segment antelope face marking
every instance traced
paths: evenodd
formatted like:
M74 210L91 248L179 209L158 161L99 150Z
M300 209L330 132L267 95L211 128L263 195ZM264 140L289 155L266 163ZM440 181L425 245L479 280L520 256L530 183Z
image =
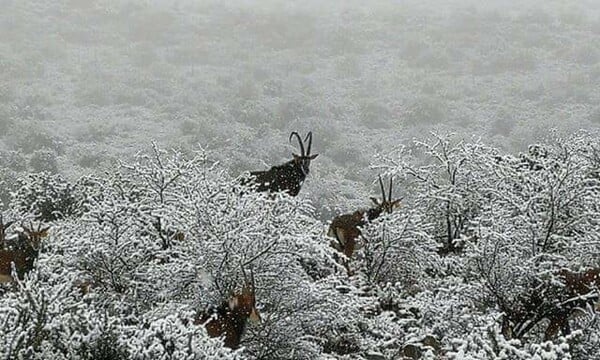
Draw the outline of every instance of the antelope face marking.
M235 350L239 346L245 327L247 321L254 322L261 322L260 314L256 308L254 277L252 270L249 282L242 265L242 272L244 275L245 284L241 291L231 296L227 301L223 302L215 312L206 312L199 314L194 323L197 325L202 323L205 327L209 336L214 337L224 336L225 340L224 345Z
M249 320L254 323L259 323L261 322L261 318L259 313L258 311L254 306L249 316Z

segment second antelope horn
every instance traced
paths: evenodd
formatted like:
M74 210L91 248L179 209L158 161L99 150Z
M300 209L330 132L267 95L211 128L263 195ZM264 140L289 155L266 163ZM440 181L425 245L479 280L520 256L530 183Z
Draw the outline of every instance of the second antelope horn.
M380 174L378 177L379 178L379 182L382 193L382 201L385 201L386 199L386 194L383 182Z
M240 262L240 266L244 280L244 283L247 284L248 282L247 276L242 262Z
M388 200L391 204L392 200L392 193L393 181L393 177L390 177L389 186Z
M300 147L301 152L301 156L303 157L305 156L305 152L303 143L301 138L297 132L293 132L290 134L289 141L291 142L293 136L295 135L298 140Z
M310 156L311 151L312 139L312 133L313 132L309 131L305 139L305 141L308 140L308 144L307 149L306 156Z

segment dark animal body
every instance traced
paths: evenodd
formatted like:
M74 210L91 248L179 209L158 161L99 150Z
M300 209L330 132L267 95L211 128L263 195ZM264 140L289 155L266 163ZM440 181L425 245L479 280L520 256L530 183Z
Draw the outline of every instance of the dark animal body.
M371 200L375 203L375 207L364 210L358 210L352 213L338 216L333 219L329 227L328 235L336 240L331 242L331 246L343 253L349 260L356 249L357 240L361 234L361 228L369 222L374 220L380 216L383 212L391 213L401 200L392 200L392 190L393 182L390 178L389 189L389 193L386 197L386 192L381 177L378 178L382 193L382 202L372 196ZM347 262L345 267L349 268Z
M29 228L23 227L24 231L18 234L18 240L19 248L8 250L4 249L0 251L0 283L6 283L11 282L14 280L12 276L12 264L14 264L18 277L21 278L28 272L32 270L39 253L40 244L42 238L48 235L48 228L40 229L39 227L37 231L30 230Z
M583 272L573 272L565 269L557 272L555 277L560 283L543 284L537 287L532 295L523 297L514 309L504 309L505 314L502 323L502 334L508 338L520 338L541 321L547 319L549 323L545 331L544 340L550 340L560 332L564 335L570 334L569 319L578 311L582 311L590 304L594 309L594 304L598 305L600 297L600 268L594 268Z
M310 162L316 158L319 154L310 155L312 140L312 132L308 133L304 140L309 142L305 153L304 143L297 132L292 132L290 136L290 142L292 137L296 137L299 143L301 152L300 155L293 154L293 159L281 165L271 167L268 171L255 171L250 173L252 179L243 182L248 183L255 182L257 191L279 192L284 191L291 196L298 196L303 183L310 171Z
M267 171L256 171L250 173L257 185L256 190L260 192L273 192L286 191L291 196L297 196L306 177L306 175L302 173L296 165L294 160L281 165L272 167Z
M250 285L246 280L246 284L242 289L241 293L233 295L229 300L223 302L217 307L201 313L195 319L194 324L199 325L204 325L210 337L217 337L224 336L224 345L232 349L238 348L248 319L255 322L260 322L260 316L256 307L254 281L253 276Z

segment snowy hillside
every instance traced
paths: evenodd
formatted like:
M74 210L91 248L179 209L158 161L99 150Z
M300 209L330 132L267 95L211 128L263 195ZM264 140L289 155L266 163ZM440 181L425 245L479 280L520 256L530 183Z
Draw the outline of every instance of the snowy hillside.
M366 359L549 359L600 360L600 86L600 3L593 1L376 0L372 1L188 0L0 0L0 325L0 359Z

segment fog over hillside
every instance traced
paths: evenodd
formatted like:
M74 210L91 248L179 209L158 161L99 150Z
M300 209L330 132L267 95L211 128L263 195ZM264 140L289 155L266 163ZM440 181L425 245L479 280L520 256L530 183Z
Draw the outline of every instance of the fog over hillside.
M173 193L177 201L213 201L208 190L236 191L241 176L289 161L299 151L296 137L289 141L291 132L312 133L314 158L295 204L262 197L244 210L257 213L272 205L277 211L307 211L310 219L282 226L282 236L292 237L310 229L313 242L336 215L372 205L368 197L380 194L378 175L397 178L393 196L404 199L415 228L422 226L427 236L415 230L413 241L430 236L419 245L425 253L454 252L454 239L483 238L494 232L527 233L536 238L545 231L532 229L548 217L513 208L506 204L534 201L520 195L498 205L491 194L513 175L526 182L506 191L524 190L534 197L536 181L549 185L551 203L562 209L572 205L559 188L564 185L583 198L581 208L565 210L563 239L595 232L593 219L586 230L569 228L568 217L598 214L588 187L597 174L600 115L600 1L529 0L521 1L485 0L316 0L294 1L272 0L0 0L0 208L10 214L30 211L40 204L25 206L41 184L55 184L64 193L76 192L68 202L109 206L96 198L98 188L111 189L146 184L144 174L115 176L119 163L135 164L153 174L178 170L186 180ZM483 219L488 202L501 209L489 218L517 216L520 210L531 216L518 231L503 222L485 234L472 235L471 220L484 227L490 224ZM536 268L542 274L574 264L575 250L561 242L562 262L535 254L504 255L516 264L526 258L553 262L551 266ZM474 258L490 256L486 247L469 254L472 258L431 265L445 274L470 279L464 267ZM413 270L404 268L379 284L383 292ZM172 149L178 152L167 170L143 156L168 157ZM251 338L249 356L257 358L285 358L281 353L261 353ZM597 260L585 259L569 269L599 266ZM162 209L173 218L192 219L192 214ZM538 165L549 173L521 175L525 163L532 172ZM216 261L203 259L202 265L214 277ZM73 223L64 226L82 236L93 236ZM272 223L257 220L256 229L270 233ZM321 272L325 259L310 259L309 264ZM411 276L440 275L422 267ZM553 183L551 179L576 175L578 180ZM239 281L241 273L229 263L228 273ZM322 353L335 354L337 350L317 342ZM311 300L318 302L332 294L320 293ZM256 270L264 286L269 276ZM83 181L81 176L99 177L103 180ZM447 225L445 235L430 235ZM435 217L443 210L447 224ZM62 221L56 213L45 221ZM326 292L334 288L333 281L323 286ZM68 208L78 217L87 212ZM489 298L473 306L489 306ZM332 317L345 315L320 309ZM178 224L193 233L193 225ZM193 157L192 166L180 159ZM447 201L446 209L433 199ZM505 272L495 282L510 278ZM258 265L273 269L276 263ZM191 182L205 186L201 192ZM70 245L71 237L58 243Z
M595 129L600 123L600 27L598 2L531 1L520 2L436 1L334 1L328 2L236 1L17 1L3 0L0 17L1 81L0 123L2 148L18 151L27 158L45 156L58 161L50 170L74 174L105 166L148 146L152 140L164 146L191 149L200 144L212 151L235 175L287 159L291 151L286 139L290 131L313 131L319 159L308 185L315 195L340 202L329 190L333 181L347 180L350 193L358 185L372 182L375 175L368 167L374 154L432 132L453 132L462 137L480 136L488 143L519 152L554 128L567 132L582 128Z

